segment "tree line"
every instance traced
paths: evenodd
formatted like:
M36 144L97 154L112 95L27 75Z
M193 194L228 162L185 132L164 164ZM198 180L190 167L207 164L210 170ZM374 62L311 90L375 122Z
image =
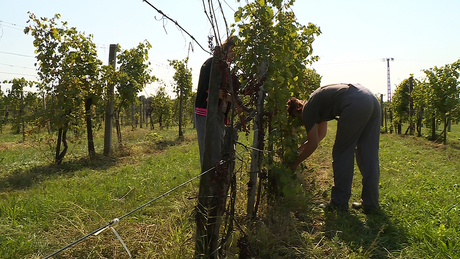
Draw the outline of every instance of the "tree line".
M397 87L390 104L387 103L386 106L390 112L391 120L390 127L394 128L398 134L402 134L402 123L409 125L404 134L416 134L422 136L421 130L424 125L428 130L428 137L434 141L441 141L446 145L447 133L452 122L458 123L460 116L460 85L459 81L460 65L460 59L455 62L439 67L436 66L432 68L423 70L425 74L425 78L419 79L414 78L413 75L401 82ZM442 127L441 133L437 135L437 129Z
M88 153L91 159L96 154L93 138L93 129L99 127L104 119L104 111L109 101L113 99L113 114L119 145L123 144L120 125L130 123L134 127L150 120L150 127L154 128L154 121L159 123L161 127L174 125L177 120L184 124L190 123L193 118L191 69L187 67L187 60L171 60L170 64L176 71L174 78L175 82L174 89L178 98L172 99L166 93L166 85L164 81L155 95L147 97L139 95L147 84L158 81L149 67L148 52L152 45L147 41L141 42L136 47L124 50L117 44L115 49L116 55L116 64L103 65L102 61L97 58L96 46L91 35L80 32L74 27L69 27L67 22L61 22L59 13L51 18L38 18L33 13L29 13L28 27L23 31L34 37L38 81L28 81L23 78L16 78L2 83L11 85L10 89L4 93L0 87L0 132L6 124L11 124L13 133L23 134L23 141L28 134L37 133L41 131L56 135L54 163L61 164L68 150L68 134L79 137L86 132L88 144ZM32 87L37 90L32 92L23 91L27 87ZM110 92L110 86L117 91ZM180 129L179 136L183 135Z

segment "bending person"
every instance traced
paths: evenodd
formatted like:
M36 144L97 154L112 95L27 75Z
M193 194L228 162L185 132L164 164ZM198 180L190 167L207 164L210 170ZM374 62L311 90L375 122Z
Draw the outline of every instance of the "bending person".
M316 149L319 143L327 133L327 121L334 119L338 120L336 137L332 152L334 184L332 188L330 203L326 205L328 209L348 210L353 178L355 153L358 167L363 177L362 184L361 202L351 204L353 208L358 209L362 208L366 214L379 209L379 179L380 175L379 156L380 119L381 115L380 106L378 101L371 91L359 84L334 84L321 87L314 91L306 103L293 97L288 101L288 111L291 116L300 118L307 130L307 141L299 147L299 155L291 165L290 169L295 170L301 162L308 158Z

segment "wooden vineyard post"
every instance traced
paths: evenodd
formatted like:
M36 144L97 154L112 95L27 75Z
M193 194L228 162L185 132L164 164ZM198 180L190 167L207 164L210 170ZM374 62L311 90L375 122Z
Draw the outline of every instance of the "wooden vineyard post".
M105 116L105 120L104 143L104 150L103 155L107 156L111 153L112 135L112 131L114 106L113 101L114 103L114 86L111 82L108 86L108 97L109 99L106 107ZM111 44L109 51L109 63L115 70L116 62L116 58L117 44Z
M220 128L218 118L218 103L221 78L217 64L218 58L214 57L212 61L209 88L207 110L203 160L201 171L204 172L216 166L213 170L201 176L199 186L198 203L196 207L196 222L197 226L196 231L195 258L218 258L219 236L219 232L228 189L228 170L223 166L217 166L212 162L212 154L216 152L221 152L221 150L215 150L213 143L215 138L215 134Z
M143 116L144 112L143 114L144 109L143 104L143 96L142 96L138 99L140 99L139 110L139 116L140 114L139 119L140 127L142 130L143 126L143 125L144 120L143 122L144 117Z
M254 209L255 199L257 187L257 179L260 172L261 160L260 150L262 150L264 146L263 139L264 138L263 121L264 106L265 92L262 84L258 92L257 105L256 109L257 113L255 118L254 125L253 150L251 155L250 178L248 185L248 195L247 212L248 218L252 219L256 217L256 212ZM259 68L258 75L258 79L261 80L265 76L266 66L264 62L262 62Z
M132 130L134 130L137 126L136 117L135 119L136 111L136 107L134 101L133 104L131 106L131 116L132 126Z
M381 127L385 125L385 134L386 132L386 120L384 125L385 114L385 111L383 99L383 94L381 94L380 96L380 100L381 116Z
M184 140L184 138L182 129L183 119L182 121L183 111L183 88L182 84L179 88L179 102L180 100L179 109L179 138L180 140Z
M24 91L22 87L20 94L21 102L21 103L19 115L21 119L22 133L22 142L25 142L25 122L24 118L25 114L24 103Z
M413 99L412 95L413 87L413 78L412 75L409 79L409 113L410 129L409 133L410 135L414 135L415 129L415 127L413 119L414 110Z

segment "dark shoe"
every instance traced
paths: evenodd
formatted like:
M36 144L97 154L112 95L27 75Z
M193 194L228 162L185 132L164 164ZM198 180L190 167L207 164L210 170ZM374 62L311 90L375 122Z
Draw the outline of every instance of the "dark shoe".
M319 208L323 209L325 211L332 211L336 209L337 208L329 203L323 203L319 205Z
M378 208L365 206L360 202L353 202L351 206L352 208L356 210L360 210L362 209L365 214L373 214L377 212L378 210Z
M335 211L347 211L347 209L340 208L338 205L332 202L328 203L323 203L319 205L319 208L324 209L322 210L330 212Z

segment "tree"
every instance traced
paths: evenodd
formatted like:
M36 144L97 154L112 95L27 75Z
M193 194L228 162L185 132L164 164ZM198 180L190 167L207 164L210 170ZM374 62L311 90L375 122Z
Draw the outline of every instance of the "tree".
M188 98L190 95L192 88L192 69L187 68L188 57L185 59L180 61L176 60L169 60L169 63L176 71L173 77L175 82L174 91L176 95L179 100L179 138L183 140L183 134L182 130L183 122L183 114L184 102L187 102Z
M49 120L58 131L58 140L56 144L55 163L61 164L68 150L67 133L70 129L78 133L81 129L82 121L87 120L88 148L90 157L94 156L94 145L92 141L92 128L90 112L91 107L102 91L100 85L96 83L99 77L99 67L102 62L97 59L96 47L92 40L92 35L86 36L74 27L69 28L66 21L58 25L59 13L50 19L46 18L37 18L33 13L29 13L29 25L24 32L33 34L37 57L38 75L41 81L38 85L41 94L51 96L53 101L45 114L45 120ZM63 143L64 148L60 150Z
M266 0L264 1L255 1L239 8L235 14L235 25L238 29L239 35L236 47L237 66L242 70L246 79L243 85L253 82L246 90L251 95L254 104L258 102L263 108L257 110L259 118L255 121L257 128L258 136L254 136L254 140L259 140L253 148L264 149L264 136L268 130L268 146L273 147L269 176L270 192L275 195L289 191L285 183L293 176L286 172L284 164L295 158L295 152L297 145L297 139L291 135L292 131L293 121L289 119L285 110L285 105L288 98L294 95L298 96L305 95L319 85L315 83L311 89L306 86L309 76L314 81L310 70L306 70L306 66L319 59L313 53L312 44L316 36L320 35L320 28L311 23L306 26L299 24L291 8L295 1ZM252 160L257 159L256 165L251 168L251 172L260 172L262 159L256 157L255 151ZM252 205L248 205L248 213L250 217L255 215L251 211ZM252 182L249 188L254 188L256 183ZM314 73L317 82L321 78ZM274 156L281 158L277 160L273 159Z
M25 129L24 94L24 87L30 86L31 82L28 81L23 78L15 78L10 81L6 81L2 82L11 84L11 88L8 92L8 97L6 98L8 106L9 112L13 112L10 120L12 123L12 128L13 134L18 134L22 132L23 136L23 142L25 139Z
M418 80L417 81L412 92L411 91L411 96L413 99L414 108L414 112L417 116L416 123L416 128L417 134L420 138L423 135L421 134L423 119L423 115L426 108L426 100L425 85L427 84Z
M444 125L443 134L443 143L446 144L447 130L448 121L452 113L454 113L459 103L459 78L460 60L452 64L447 64L442 67L434 67L423 71L426 73L426 85L425 92L427 112L432 115L433 119L431 123L432 129L432 139L436 141L435 132L435 120L440 119Z
M99 78L102 62L97 57L96 45L92 41L92 36L86 37L82 34L76 34L72 39L76 49L70 52L68 57L70 63L74 63L69 68L68 74L71 74L73 78L73 83L77 85L81 92L80 93L84 106L84 114L86 123L87 137L88 151L90 158L94 157L96 153L94 145L92 129L93 129L92 116L92 107L97 106L96 104L100 102L103 91L103 85L99 83Z
M172 114L172 100L167 94L164 86L160 86L153 98L151 103L152 115L156 121L157 120L160 126L160 130L164 125L169 125L171 120Z
M411 74L411 77L404 80L399 84L392 98L391 107L393 114L393 122L398 128L398 133L401 134L401 127L402 123L410 123L410 128L413 122L409 119L411 119L413 114L413 106L411 93L413 90L415 80Z
M116 115L115 119L117 132L118 141L121 146L122 142L119 118L120 113L122 109L126 109L135 103L138 95L144 88L148 84L157 80L155 77L150 75L151 71L148 67L151 64L148 61L148 51L151 47L151 45L148 41L144 41L144 43L139 43L137 47L127 50L122 51L117 57L117 63L119 64L119 68L116 87L117 91L117 107L114 112Z

